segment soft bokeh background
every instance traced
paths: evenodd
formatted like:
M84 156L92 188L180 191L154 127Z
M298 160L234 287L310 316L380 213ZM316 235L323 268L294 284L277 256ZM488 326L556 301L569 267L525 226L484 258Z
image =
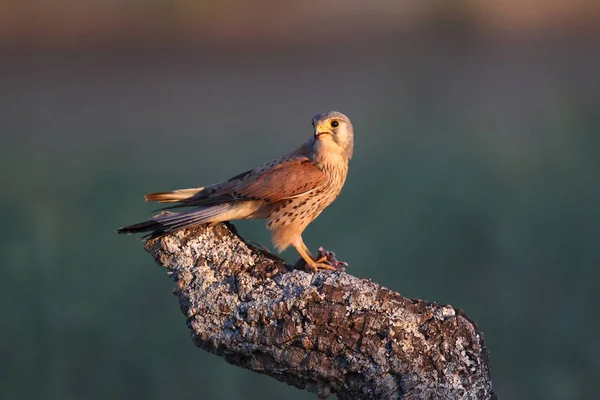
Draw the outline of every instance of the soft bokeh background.
M416 1L383 0L262 2L250 1L36 1L6 0L0 3L0 146L3 225L0 243L0 399L310 399L314 396L257 374L236 368L194 347L165 272L145 253L138 238L116 236L115 228L147 218L154 207L141 198L146 192L202 185L219 181L294 148L311 134L310 116L331 108L349 114L356 127L356 151L342 196L305 233L307 244L314 249L322 244L350 263L349 272L370 278L404 294L461 307L482 327L491 354L494 390L504 399L592 399L600 369L600 344L597 297L600 286L600 7L596 1ZM268 245L269 237L260 220L236 225L246 237ZM290 250L283 256L292 263L299 257Z

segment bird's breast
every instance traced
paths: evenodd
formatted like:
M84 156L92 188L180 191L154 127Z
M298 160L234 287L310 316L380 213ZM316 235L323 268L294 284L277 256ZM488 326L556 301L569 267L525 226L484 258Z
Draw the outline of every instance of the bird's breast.
M267 218L267 225L268 229L273 230L286 227L293 229L298 229L299 233L327 207L332 203L339 194L345 181L347 173L347 164L343 164L341 169L339 165L323 165L323 171L328 175L328 181L326 185L315 189L304 195L290 199L282 200L273 204L269 215Z

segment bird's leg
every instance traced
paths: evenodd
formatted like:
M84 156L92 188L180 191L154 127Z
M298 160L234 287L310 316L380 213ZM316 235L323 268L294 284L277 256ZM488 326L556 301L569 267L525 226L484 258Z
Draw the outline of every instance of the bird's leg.
M303 242L300 237L299 243L294 246L298 252L304 260L307 268L314 272L316 272L319 268L323 269L332 270L336 270L336 268L327 263L320 261L315 260L315 257L311 254L309 250Z

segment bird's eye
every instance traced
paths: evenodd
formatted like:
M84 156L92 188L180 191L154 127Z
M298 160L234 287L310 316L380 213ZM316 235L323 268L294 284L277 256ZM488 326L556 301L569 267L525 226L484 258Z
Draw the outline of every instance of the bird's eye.
M330 127L335 128L339 126L339 122L336 120L334 120L330 122Z

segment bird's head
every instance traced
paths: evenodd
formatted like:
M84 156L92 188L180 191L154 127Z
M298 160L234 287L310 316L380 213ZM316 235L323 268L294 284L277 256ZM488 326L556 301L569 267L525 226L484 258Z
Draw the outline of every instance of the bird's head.
M353 127L348 117L342 113L334 111L330 111L315 115L312 120L312 124L314 128L314 145L316 149L327 149L327 151L332 151L337 152L348 159L352 158L354 141L354 134Z

